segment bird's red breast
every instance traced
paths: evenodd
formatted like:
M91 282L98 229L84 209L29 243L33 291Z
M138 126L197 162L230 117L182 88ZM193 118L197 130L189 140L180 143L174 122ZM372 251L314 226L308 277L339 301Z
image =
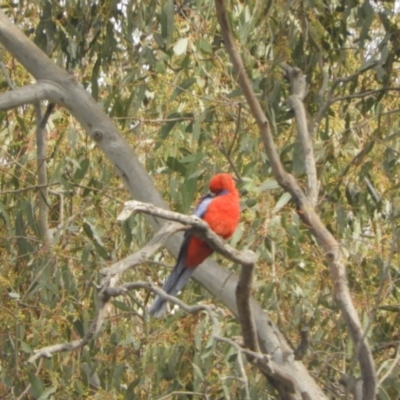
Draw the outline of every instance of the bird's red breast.
M211 180L209 186L210 190L215 196L209 204L206 211L202 217L209 225L212 230L224 239L226 239L232 236L239 222L240 210L239 195L233 179L229 174L222 173L214 176ZM187 256L185 262L185 267L194 268L204 261L213 251L208 244L197 237L193 236L188 245Z

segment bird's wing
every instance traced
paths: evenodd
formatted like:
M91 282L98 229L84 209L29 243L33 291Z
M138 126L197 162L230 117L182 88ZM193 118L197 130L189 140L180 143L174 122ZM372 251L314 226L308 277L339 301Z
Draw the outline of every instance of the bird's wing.
M193 215L194 215L200 218L204 218L203 217L212 201L214 200L214 196L210 195L212 194L208 194L204 196L203 196L197 205L194 211Z

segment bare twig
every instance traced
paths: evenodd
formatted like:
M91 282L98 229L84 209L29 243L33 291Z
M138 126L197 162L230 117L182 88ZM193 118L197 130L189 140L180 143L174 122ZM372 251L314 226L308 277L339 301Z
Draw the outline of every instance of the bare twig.
M240 252L225 243L222 238L213 232L205 221L195 216L189 216L177 213L156 207L152 204L135 201L127 201L124 208L118 217L118 220L125 220L133 212L138 212L147 214L177 222L186 225L190 225L193 232L204 240L215 250L231 261L236 262L244 266L250 266L255 264L256 260L256 256L252 251L248 250Z
M303 327L300 332L300 335L301 339L299 344L295 351L295 357L297 360L301 360L307 352L309 344L309 327Z
M47 182L46 148L46 125L48 117L46 114L43 118L40 102L35 103L36 119L37 164L38 185L40 186L38 200L38 205L39 211L38 222L40 235L45 244L45 248L49 248L51 241L51 237L49 232L48 219L49 204Z
M98 288L95 314L91 324L87 332L82 339L69 342L51 345L35 351L28 361L31 363L43 357L50 358L55 353L60 352L77 350L83 347L95 338L99 333L105 318L107 311L106 306L111 297L126 293L126 288L119 289L114 287L119 278L119 274L127 269L139 264L152 255L163 243L167 237L166 233L171 228L167 224L146 246L136 253L119 262L113 266L102 271L104 275ZM162 290L145 283L141 286L157 292Z
M336 102L358 98L361 98L369 96L388 91L400 91L400 88L394 87L387 87L383 88L354 93L349 95L337 97L333 98L329 105L331 105Z
M45 186L38 185L34 185L36 186L30 186L23 188L15 190L4 191L0 191L0 195L14 194L21 193L26 191L35 190L39 190ZM56 186L54 185L59 185L59 182L52 182L54 183L46 184L45 187Z
M115 297L126 294L128 291L138 289L145 289L154 293L171 303L178 306L185 311L190 314L197 313L201 311L205 311L209 316L213 326L213 335L218 335L220 331L219 323L215 315L213 306L210 306L201 304L193 306L190 306L181 300L174 296L169 295L157 286L149 282L137 281L124 284L118 287L107 287L103 292L103 294L107 300L111 297Z
M348 76L344 77L340 77L334 80L328 93L325 101L323 101L323 96L326 91L326 86L327 74L323 72L323 83L322 88L324 88L324 92L320 91L320 106L316 117L312 126L311 135L314 136L316 131L318 128L325 113L328 109L336 100L334 100L334 92L336 88L339 84L343 83L345 84L354 80L360 75L365 72L375 67L378 64L375 62L367 66Z
M285 171L278 155L270 129L268 121L254 93L229 27L223 0L216 0L217 16L227 52L228 52L237 76L237 80L245 96L252 114L258 125L275 178L279 184L293 196L297 207L298 214L307 228L311 231L317 242L325 252L327 263L329 267L333 284L333 295L340 308L352 338L355 344L361 343L358 355L363 381L363 394L365 400L373 400L375 397L377 380L374 362L370 348L365 338L363 329L351 297L346 278L346 270L341 257L339 244L323 224L296 180Z
M297 385L293 377L281 366L273 361L269 356L258 353L241 347L233 341L227 338L221 337L214 337L215 340L227 343L229 344L242 353L246 354L248 357L248 359L253 359L252 364L256 366L266 375L281 382L288 388L291 393L296 393L297 389Z
M22 400L29 392L31 388L31 384L30 382L27 386L17 399L18 400ZM42 368L43 364L43 359L40 359L40 360L35 372L35 375L38 376Z
M0 67L7 83L10 89L13 90L15 88L13 83L9 75L6 67L3 62L0 62Z
M327 195L328 198L332 197L336 191L337 191L340 186L342 182L344 177L347 175L350 170L352 166L359 166L364 158L373 148L375 143L375 139L373 137L353 158L347 165L341 173L338 179L337 183L334 188L329 195Z
M383 383L392 373L395 368L398 367L400 360L400 345L398 345L396 349L395 355L393 360L392 360L391 364L385 373L379 380L379 388Z
M243 384L245 390L246 396L246 400L247 400L251 399L250 395L248 378L244 367L243 358L243 350L238 344L231 340L224 337L214 336L214 339L217 341L224 342L235 348L238 354L237 362L238 362L239 369L241 376L241 380Z

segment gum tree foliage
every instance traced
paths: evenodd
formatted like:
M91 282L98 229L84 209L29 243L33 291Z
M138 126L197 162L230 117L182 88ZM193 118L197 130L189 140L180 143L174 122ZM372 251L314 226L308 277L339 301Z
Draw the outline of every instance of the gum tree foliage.
M347 388L338 382L345 375L359 377L354 345L338 308L332 298L332 285L321 249L296 214L294 205L271 175L271 167L256 126L240 90L223 43L213 1L45 1L2 3L2 11L59 66L67 71L95 98L117 125L171 209L188 214L213 173L222 170L235 174L242 197L242 219L231 245L239 249L252 249L258 256L253 295L270 316L294 349L309 341L301 360L327 396L345 397ZM65 109L56 106L48 121L45 154L48 186L46 205L49 212L44 236L38 184L34 106L24 106L0 113L0 222L1 228L0 305L0 396L7 398L159 398L173 392L181 392L181 398L278 398L278 394L257 369L245 363L246 384L236 348L228 344L211 343L211 323L206 314L187 315L179 310L161 321L143 318L143 308L151 299L146 291L136 291L110 302L106 323L98 338L77 352L60 353L31 365L24 364L36 348L80 338L85 334L93 316L98 271L142 247L154 234L143 216L134 216L119 224L115 219L129 195L102 153ZM399 96L400 18L392 2L348 1L232 1L227 5L229 21L254 90L269 120L283 166L306 188L304 161L296 136L295 116L286 103L292 90L281 68L282 62L298 68L307 76L308 93L304 101L313 142L319 183L317 213L340 244L347 261L347 276L354 303L370 343L377 370L380 399L391 399L400 391L399 367L399 164ZM193 281L180 297L187 303L215 304L223 336L233 339L242 335L237 320L217 299ZM140 265L123 278L127 281L148 280L161 284L174 260L166 250L159 250L153 262ZM11 54L2 49L2 92L31 83L33 79ZM240 269L216 255L215 259L235 274Z

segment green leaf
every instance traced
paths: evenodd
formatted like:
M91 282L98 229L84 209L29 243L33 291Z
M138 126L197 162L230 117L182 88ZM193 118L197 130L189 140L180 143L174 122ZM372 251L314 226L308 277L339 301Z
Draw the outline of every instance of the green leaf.
M140 85L139 89L136 92L136 99L134 108L132 113L134 117L135 116L136 116L140 108L142 107L146 92L147 89L147 85Z
M163 38L159 33L155 32L153 35L155 41L160 48L163 49L165 48L165 43Z
M196 82L196 78L188 78L186 79L177 85L177 86L174 90L170 100L172 101L176 99L182 92L186 90Z
M182 164L177 158L169 156L166 161L167 166L173 171L178 172L180 175L185 176L187 171L187 167Z
M86 158L80 162L80 166L79 167L76 171L74 175L74 180L78 182L80 182L84 177L90 165L90 159L88 158Z
M3 203L1 201L0 204L0 215L2 215L5 221L8 231L10 231L12 229L10 219L5 207Z
M280 211L291 199L291 194L287 192L286 192L282 194L271 213L276 213Z
M123 311L127 312L131 311L130 307L126 304L123 302L116 300L112 301L113 306Z
M29 374L29 381L31 385L31 387L30 391L35 398L40 398L45 389L44 385L41 379L40 379L35 375L34 371L30 371Z
M174 8L172 0L166 0L161 15L161 34L167 45L168 46L171 42L173 34L174 24Z
M33 351L30 345L27 343L23 341L21 341L21 348L24 352L28 354L32 354L33 352Z
M199 152L186 157L180 162L190 162L187 170L182 192L182 209L184 213L188 213L192 204L197 196L197 183L198 177L202 171L198 170L198 166L203 157L204 156L202 152Z
M44 391L41 395L38 400L45 400L49 399L51 395L55 393L57 391L57 387L53 387L55 386L52 387L45 390Z
M95 246L96 249L100 256L105 259L108 259L108 254L104 246L99 233L95 226L91 224L88 220L84 220L83 225L83 229L86 234L91 240Z
M186 53L188 44L188 38L182 38L177 41L173 48L173 52L178 56L180 56Z
M167 119L172 119L172 120L167 122L161 127L159 135L160 135L161 139L165 140L177 122L176 120L173 120L174 119L181 117L181 114L176 112L173 113L167 116Z
M201 38L197 43L197 45L199 49L202 53L207 54L207 55L212 54L212 48L211 44L207 41Z
M279 189L280 187L280 186L276 180L270 179L271 180L267 180L262 183L261 184L258 189L260 191L270 190Z
M146 60L146 64L150 64L148 65L153 66L157 63L157 59L155 55L154 50L147 46L144 46L141 52L141 56Z

